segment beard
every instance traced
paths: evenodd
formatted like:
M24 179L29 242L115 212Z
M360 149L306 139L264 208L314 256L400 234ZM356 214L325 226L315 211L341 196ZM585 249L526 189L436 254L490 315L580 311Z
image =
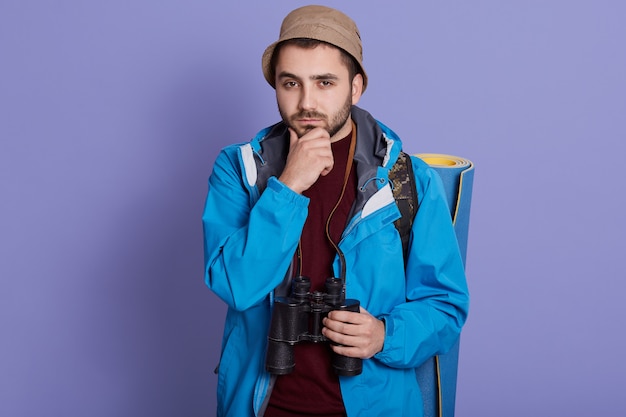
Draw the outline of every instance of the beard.
M317 126L312 125L306 125L302 128L298 128L295 123L299 119L313 118L323 120L326 126L324 127L331 138L343 127L350 116L352 104L352 100L349 94L342 107L330 117L326 114L314 111L301 111L290 116L283 112L283 110L278 106L280 114L284 123L289 127L295 131L299 139Z

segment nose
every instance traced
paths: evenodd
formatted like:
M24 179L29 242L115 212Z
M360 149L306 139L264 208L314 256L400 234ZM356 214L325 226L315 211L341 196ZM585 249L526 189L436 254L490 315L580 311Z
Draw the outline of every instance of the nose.
M317 106L317 102L314 91L314 87L310 85L305 85L301 90L301 95L300 99L299 106L301 110L314 110Z

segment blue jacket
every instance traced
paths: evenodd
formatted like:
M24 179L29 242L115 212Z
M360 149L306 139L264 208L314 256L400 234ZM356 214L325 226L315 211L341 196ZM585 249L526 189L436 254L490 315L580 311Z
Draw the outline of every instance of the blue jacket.
M388 179L388 172L400 152L401 142L396 134L363 110L353 106L352 118L357 126L357 144L354 158L358 181L358 189L350 220L338 245L345 261L337 256L333 266L337 277L345 273L346 297L358 300L372 315L385 320L386 333L383 351L363 362L363 373L357 376L340 377L341 390L348 417L422 415L422 403L414 369L435 354L445 353L456 341L467 316L469 300L464 270L441 181L437 174L418 158L412 158L419 200L419 209L412 228L412 235L405 269L401 243L394 221L400 217ZM289 141L286 127L280 123L263 130L249 143L226 147L217 158L211 175L203 219L205 242L205 280L210 289L228 305L218 376L218 416L262 416L274 382L264 367L268 328L275 295L288 285L292 262L307 215L308 198L294 192L277 180L284 166Z

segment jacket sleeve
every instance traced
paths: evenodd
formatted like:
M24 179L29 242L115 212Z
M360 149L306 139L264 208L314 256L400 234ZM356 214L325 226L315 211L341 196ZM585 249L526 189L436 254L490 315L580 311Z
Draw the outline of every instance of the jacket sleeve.
M406 302L398 305L388 314L381 316L385 321L386 331L384 349L375 356L378 360L392 367L417 367L430 357L447 352L457 340L468 314L469 297L464 268L443 187L442 181L435 171L420 161L414 164L414 169L419 200L419 208L413 224L406 269Z
M209 182L209 187L203 217L205 272L205 281L209 288L230 307L241 311L258 304L281 283L294 255L308 211L308 199L285 186L274 177L270 178L265 190L255 203L251 194L257 189L246 186L238 146L224 149L217 158Z

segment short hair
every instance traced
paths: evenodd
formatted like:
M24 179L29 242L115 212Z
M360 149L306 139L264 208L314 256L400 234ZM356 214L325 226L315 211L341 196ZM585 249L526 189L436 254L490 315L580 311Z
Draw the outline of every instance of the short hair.
M352 81L357 74L362 72L358 63L351 55L342 49L336 46L326 42L314 39L304 38L297 38L293 39L289 39L281 42L276 46L270 61L270 68L269 68L271 79L275 84L276 72L276 67L279 53L283 46L288 45L292 45L306 49L313 49L321 44L329 46L339 50L342 63L347 67L349 75L349 80Z

